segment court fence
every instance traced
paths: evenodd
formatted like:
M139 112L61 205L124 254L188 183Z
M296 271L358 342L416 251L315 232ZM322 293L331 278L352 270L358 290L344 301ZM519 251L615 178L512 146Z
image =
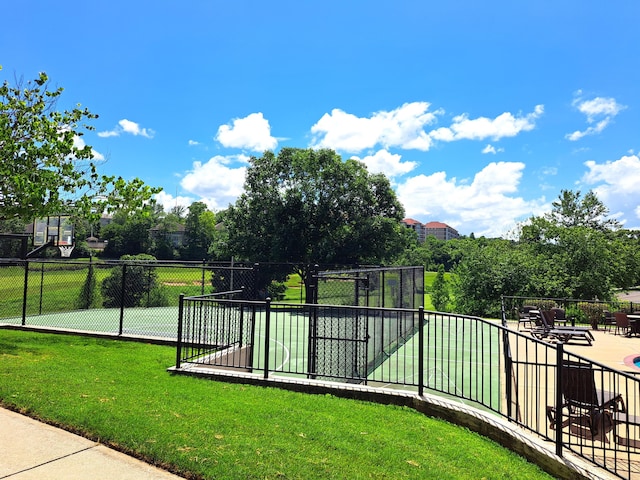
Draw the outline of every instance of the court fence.
M248 300L263 300L269 295L268 288L272 272L288 272L295 270L295 264L281 264L226 262L182 262L153 260L62 260L37 258L21 259L0 259L0 323L83 330L120 335L132 335L167 338L175 341L177 333L177 310L180 295L200 295L237 289L242 289L242 298ZM309 303L328 303L332 301L347 305L370 305L393 307L414 307L423 303L424 287L424 267L377 268L338 270L327 270L316 265L308 268L312 299ZM307 290L301 287L301 303L306 299Z
M237 291L200 296L181 296L175 372L181 373L230 371L231 377L240 372L259 378L307 381L318 380L413 391L419 395L433 393L469 404L502 417L548 442L560 457L569 451L621 478L637 478L640 472L640 379L629 373L616 370L565 350L563 343L544 342L516 329L508 322L509 312L504 307L501 321L491 321L476 317L411 308L390 308L344 305L288 304L241 300Z
M165 338L175 341L177 333L177 313L180 294L196 295L242 287L246 299L257 295L255 286L256 266L234 263L143 261L86 261L34 259L0 259L0 323L15 325L70 329L119 335L133 335Z
M310 273L313 280L310 297L306 302L315 304L348 305L395 308L417 308L423 304L425 291L424 284L425 271L423 266L409 266L354 268L321 270L316 266Z

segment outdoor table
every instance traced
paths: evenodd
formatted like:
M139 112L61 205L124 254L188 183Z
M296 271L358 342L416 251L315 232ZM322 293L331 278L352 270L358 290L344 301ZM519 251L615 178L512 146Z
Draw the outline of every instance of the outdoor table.
M640 334L640 314L628 314L627 316L629 320L630 325L630 329L626 336L628 336Z

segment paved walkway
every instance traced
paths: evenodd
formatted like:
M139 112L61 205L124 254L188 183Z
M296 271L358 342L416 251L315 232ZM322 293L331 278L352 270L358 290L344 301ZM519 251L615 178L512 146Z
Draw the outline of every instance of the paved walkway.
M130 480L165 480L181 478L85 438L34 420L26 416L0 408L0 479L21 480L47 480L51 479L80 480Z
M611 368L633 374L640 374L640 368L633 365L633 359L640 356L640 337L636 336L628 337L623 334L615 334L615 326L608 330L591 330L595 338L592 346L575 344L569 343L565 345L565 350L581 355Z

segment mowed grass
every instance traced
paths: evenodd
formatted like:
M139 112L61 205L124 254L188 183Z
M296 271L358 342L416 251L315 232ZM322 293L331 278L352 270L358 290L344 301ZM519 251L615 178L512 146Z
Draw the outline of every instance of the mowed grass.
M168 374L165 369L174 363L174 348L71 336L0 330L0 403L48 422L59 425L179 473L188 478L297 479L358 478L395 479L401 478L440 479L495 478L524 479L551 478L520 457L485 438L448 423L427 417L410 409L342 399L331 396L315 396L268 388L225 383Z

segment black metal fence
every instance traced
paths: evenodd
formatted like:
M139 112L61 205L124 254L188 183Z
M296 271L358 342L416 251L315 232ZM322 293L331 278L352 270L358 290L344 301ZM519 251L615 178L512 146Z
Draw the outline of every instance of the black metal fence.
M232 296L182 297L180 319L181 331L176 361L178 371L189 371L191 367L240 370L264 377L278 376L328 380L416 391L420 396L425 392L437 393L495 413L552 443L558 456L570 451L622 478L634 478L640 476L640 380L631 374L609 368L565 349L563 344L540 341L508 324L509 311L504 309L502 322L467 316L413 309L305 304L272 304L268 301L245 301ZM213 337L209 332L216 330L221 334Z
M200 262L178 263L155 261L92 261L88 262L33 259L26 260L0 259L0 323L78 330L122 335L125 334L176 339L179 299L180 294L197 295L243 287L245 298L255 295L255 266L204 263Z
M497 412L501 412L500 360L500 325L474 317L412 309L304 304L273 304L269 301L248 301L237 299L229 293L181 298L177 363L178 368L185 363L262 373L266 378L272 373L289 376L372 385L393 385L403 388L409 387L421 392L427 389L454 397L472 401ZM217 328L226 341L211 334ZM418 362L421 354L425 362Z

